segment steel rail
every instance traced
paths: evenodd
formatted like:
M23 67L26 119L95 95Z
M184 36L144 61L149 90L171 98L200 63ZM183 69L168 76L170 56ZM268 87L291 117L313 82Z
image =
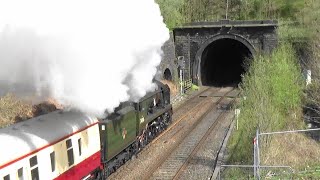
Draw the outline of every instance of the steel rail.
M219 115L217 118L211 125L207 131L203 136L199 142L197 144L191 153L180 168L179 169L175 176L173 178L174 180L179 178L182 173L183 173L190 162L191 159L193 158L200 148L202 146L209 136L217 126L220 122L226 118L227 112L226 110L223 110ZM235 100L234 98L233 100L228 103L228 106L233 104ZM226 98L227 98L226 95L221 98L221 101ZM231 89L230 93L232 91Z
M211 111L212 110L220 104L222 100L226 98L226 95L234 90L234 88L230 89L232 90L228 90L228 91L223 93L223 96L219 97L218 101L217 101L214 103L213 103L209 101L205 101L212 98L207 98L202 101L203 102L208 103L212 103L209 107L198 119L193 125L190 129L188 129L186 133L189 134L195 129L198 125ZM147 175L145 176L147 177L143 179L150 179L153 174L154 174L155 170L159 168L167 159L167 157L164 157L160 159L158 164L155 168L151 169L151 174ZM178 144L177 142L173 148L173 149L177 149L177 148L183 141L182 139ZM210 97L216 93L217 93L217 91L213 91L215 92L211 92L208 96L205 97ZM174 137L173 135L172 137Z
M169 126L169 128L162 132L153 140L151 141L153 142L149 143L151 145L156 143L160 138L174 127L181 121L187 117L188 116L194 113L194 112L199 106L204 104L203 102L205 101L200 101L199 103L190 110L188 110L190 111L182 116L183 117L178 118L178 120L174 121L174 123ZM207 89L201 93L200 94L206 93L206 92L211 89L209 88ZM189 100L192 100L201 95L197 95L199 96L195 96L191 99ZM217 91L212 92L214 93Z

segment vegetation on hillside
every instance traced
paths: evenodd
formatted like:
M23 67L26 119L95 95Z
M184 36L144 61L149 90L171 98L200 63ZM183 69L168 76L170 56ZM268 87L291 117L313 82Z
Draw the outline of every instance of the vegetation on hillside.
M239 117L239 129L235 131L231 139L231 143L230 160L235 163L242 162L246 164L252 164L253 145L252 141L258 127L263 132L268 132L284 130L288 130L288 125L293 128L302 128L300 109L301 107L302 80L297 61L293 48L287 44L283 44L269 56L265 56L261 55L256 57L252 62L249 70L243 79L243 82L241 86L242 98L239 108L241 109L241 113Z
M215 0L198 0L194 1L186 0L155 0L160 6L165 21L168 27L171 29L177 26L187 23L201 21L214 21L227 18L232 20L273 19L283 19L297 21L307 17L305 7L313 6L313 4L317 2L314 0L228 0L228 7L227 5L227 1Z
M303 121L302 114L302 108L304 103L302 98L305 85L303 79L296 52L292 45L288 43L281 43L277 49L270 55L262 55L256 56L250 65L248 72L244 75L242 84L240 86L242 94L239 106L241 113L238 120L239 124L238 129L234 131L229 141L228 150L228 164L253 164L253 141L257 128L261 132L272 132L303 129L306 127ZM278 166L283 165L291 166L294 170L295 174L290 176L295 178L320 177L318 173L311 176L309 172L304 175L299 172L306 169L318 169L320 160L320 144L305 134L281 134L279 135L268 135L260 136L260 165ZM241 170L228 172L229 177L236 177L241 178L249 174ZM267 168L267 171L272 172L279 171L279 169L272 170ZM280 177L280 179L287 179L290 177Z

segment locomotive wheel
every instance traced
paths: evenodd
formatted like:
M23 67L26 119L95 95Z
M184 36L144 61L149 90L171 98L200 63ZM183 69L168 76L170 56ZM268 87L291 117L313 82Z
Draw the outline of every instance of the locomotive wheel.
M163 116L163 122L165 123L166 127L167 128L171 123L172 119L171 114L167 112L167 114L166 112Z

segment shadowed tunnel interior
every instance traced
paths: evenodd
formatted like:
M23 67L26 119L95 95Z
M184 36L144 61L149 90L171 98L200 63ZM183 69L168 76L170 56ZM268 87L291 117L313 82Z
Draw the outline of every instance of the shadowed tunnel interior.
M226 39L220 39L213 42L207 46L203 52L201 62L201 77L202 85L209 86L237 86L241 81L241 74L245 73L244 63L246 59L252 56L250 51L244 44L239 41L232 39L224 38Z
M169 69L167 69L169 68L165 69L164 74L163 76L165 80L173 81L172 80L172 75Z

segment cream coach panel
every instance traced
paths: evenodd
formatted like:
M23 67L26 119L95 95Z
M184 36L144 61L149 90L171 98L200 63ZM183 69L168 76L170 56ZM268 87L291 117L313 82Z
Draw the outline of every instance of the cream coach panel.
M67 152L66 144L66 140L70 138L67 138L55 144L54 144L52 149L55 153L55 171L53 173L53 177L56 177L63 173L67 170L69 169L68 163Z
M4 168L0 170L0 179L2 180L5 176L9 174L10 175L10 179L18 179L18 170L22 168L22 177L26 180L30 171L29 170L28 166L29 162L27 159L28 158L25 158Z
M10 180L14 179L18 179L31 180L31 170L37 168L38 168L38 174L40 179L50 179L51 175L50 174L46 174L42 173L45 172L47 168L51 168L49 167L51 166L47 167L47 160L45 156L46 154L46 150L49 148L45 148L45 149L31 155L27 156L20 160L15 162L12 164L6 167L0 171L0 179L3 179L6 175L10 174ZM32 167L30 167L30 159L34 157L36 157L37 160L35 165Z
M77 164L79 163L91 155L88 151L88 132L90 128L89 128L85 130L77 134L76 134L72 137L74 145L74 148L75 164ZM81 145L81 154L80 154L79 150L80 151L79 145ZM79 144L79 143L79 138L81 142L81 144Z
M98 124L97 124L77 134L72 137L72 140L74 144L74 150L75 158L77 161L77 163L79 163L84 160L91 156L95 153L99 151L100 151L100 141L99 128ZM79 157L79 145L78 140L81 139L81 154Z
M78 163L77 160L78 151L76 151L77 147L78 146L75 146L77 142L76 141L77 134L80 134L81 132L78 133L65 139L54 145L54 149L56 154L55 162L56 160L56 176L58 176L62 174L69 169ZM73 157L74 161L72 165L70 166L69 167L67 149L68 149L66 143L69 140L71 140L72 144L71 148L72 148L73 153ZM82 131L83 132L87 130Z
M0 179L3 179L6 175L10 174L10 179L22 179L26 180L31 179L31 170L37 168L38 168L38 174L40 179L52 179L52 177L55 177L50 173L51 171L51 165L50 156L48 153L52 147L48 147L36 153L26 157L8 166L1 170L0 175ZM36 163L33 167L30 167L30 159L33 158L36 157Z
M71 167L75 166L84 160L100 150L100 143L99 128L98 124L95 125L85 130L71 136L56 144L52 146L51 151L47 152L47 154L50 154L54 149L55 153L55 158L56 168L55 172L51 173L54 175L51 177L56 177L70 169ZM68 159L66 141L70 139L71 139L73 152L74 161L73 165L69 166L68 161ZM79 157L79 152L78 139L81 138L81 154ZM50 167L51 169L51 164L50 157L49 158L48 165L45 165Z
M99 128L98 124L95 125L85 130L74 135L69 138L70 139L72 140L72 145L74 156L74 165L76 165L80 163L84 160L96 153L100 151L100 143ZM81 139L81 153L80 155L79 148L79 139Z
M56 150L54 149L54 145L47 147L40 151L36 154L37 156L38 165L39 177L41 180L44 179L53 179L56 175L57 169L55 165L55 170L56 171L52 172L52 166L51 161L50 154ZM55 151L55 153L55 157L57 155ZM34 155L30 156L33 157ZM56 162L55 163L56 165Z
M65 153L62 148L63 146L63 141L61 142L59 142L51 146L46 152L47 164L44 166L47 166L47 173L50 174L51 179L52 179L60 175L63 171L64 170L62 170L64 166L63 163L65 164L65 162L63 162L62 157L63 153ZM52 167L51 159L51 155L49 154L53 153L54 151L53 163L54 167Z
M49 147L44 149L40 151L37 155L38 166L39 176L40 180L43 180L48 179L48 180L53 178L54 176L52 172L51 165L50 153L53 152L53 146L51 146Z
M74 160L74 164L71 166L76 166L78 164L82 161L82 159L79 155L79 151L78 140L81 134L82 133L77 133L79 134L76 134L71 137L70 137L72 141L73 156ZM83 132L87 131L86 129L85 131L81 131ZM84 157L83 154L82 157Z
M68 161L66 153L66 140L70 139L68 138L67 138L45 149L38 153L39 173L40 180L45 179L43 180L49 179L53 179L57 177L61 174L63 173L70 168L68 165ZM51 153L53 153L54 154L52 158L53 162L52 164L51 162Z
M100 142L99 125L97 124L95 125L88 130L88 132L89 150L91 153L92 154L96 153L96 152L100 151L101 145L100 147Z
M67 151L66 144L66 140L62 140L64 141L61 141L57 144L54 146L55 151L57 152L56 157L56 164L57 162L56 166L58 167L56 167L59 173L60 174L61 174L69 168L68 165Z

